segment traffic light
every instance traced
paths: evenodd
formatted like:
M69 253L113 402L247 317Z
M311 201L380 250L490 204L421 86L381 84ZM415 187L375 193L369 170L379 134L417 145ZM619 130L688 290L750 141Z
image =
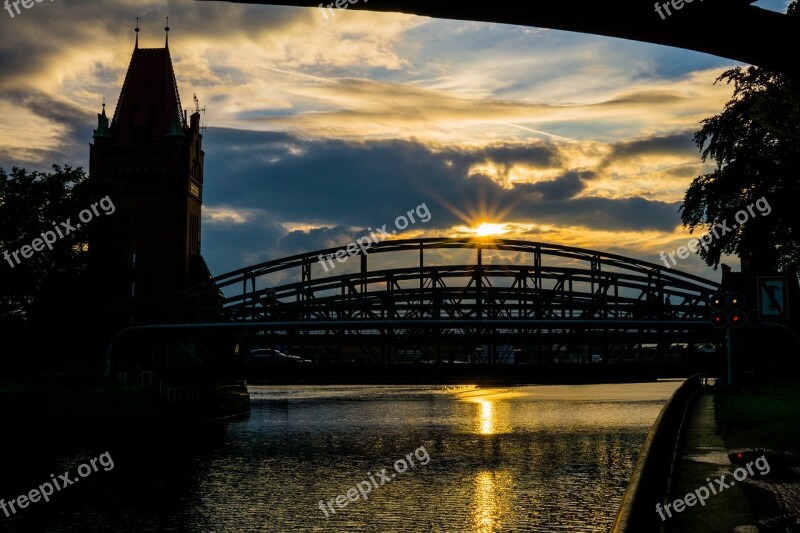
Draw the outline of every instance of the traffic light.
M728 297L728 304L732 309L736 310L740 310L744 308L745 304L745 300L744 295L738 292L733 292Z
M711 318L712 325L716 328L724 328L728 323L728 318L725 312L721 310L717 310L712 313Z
M731 326L735 328L743 327L746 323L746 317L743 311L737 310L732 310L729 315L729 321Z
M712 324L715 328L722 328L729 326L736 328L740 328L747 324L747 316L744 310L746 301L744 295L739 292L733 292L731 293L717 293L712 295L709 299L709 304L712 310L710 319Z

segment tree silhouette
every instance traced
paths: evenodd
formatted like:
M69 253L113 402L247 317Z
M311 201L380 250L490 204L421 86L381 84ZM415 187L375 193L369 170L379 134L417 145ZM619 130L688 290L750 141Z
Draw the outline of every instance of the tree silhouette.
M17 369L60 370L89 362L91 348L104 340L103 330L109 327L107 310L102 307L103 295L112 279L125 278L124 267L108 261L94 272L90 271L90 242L123 242L128 223L123 212L106 217L102 211L88 223L77 226L79 213L105 196L114 197L113 188L103 180L88 178L82 168L53 165L53 172L45 173L14 167L10 174L0 167L0 333L4 340L4 348L0 353L0 367ZM18 264L12 255L58 226L63 234L48 247L33 253L27 258L17 253ZM112 249L105 254L111 257L120 256L120 251ZM68 231L60 224L69 220L74 229Z
M714 172L696 177L686 192L681 211L682 223L691 230L727 223L733 230L713 240L706 249L700 247L697 251L708 265L718 267L723 254L735 254L750 261L759 272L796 267L800 258L800 209L795 203L800 196L800 80L788 74L757 67L737 67L723 73L715 82L725 81L734 85L733 96L720 114L704 120L701 129L693 136L705 162L709 157L717 162ZM768 202L772 212L767 216L750 216L744 224L735 223L735 214L763 197ZM788 15L800 17L800 9L796 0L788 8Z

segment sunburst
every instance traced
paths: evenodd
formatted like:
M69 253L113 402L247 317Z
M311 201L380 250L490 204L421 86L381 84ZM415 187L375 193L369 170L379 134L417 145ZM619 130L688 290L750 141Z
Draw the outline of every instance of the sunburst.
M483 222L478 226L471 230L478 237L485 237L489 236L500 235L507 232L506 225L502 224Z

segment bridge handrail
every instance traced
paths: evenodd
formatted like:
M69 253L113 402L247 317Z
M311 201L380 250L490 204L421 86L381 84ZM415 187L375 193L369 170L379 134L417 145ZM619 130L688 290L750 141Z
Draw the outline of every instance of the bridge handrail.
M200 398L200 390L196 387L170 387L165 380L152 371L141 371L141 386L145 389L153 389L153 380L158 386L158 394L163 397L169 402L176 403L184 403L187 401L198 401ZM145 378L149 382L145 385Z

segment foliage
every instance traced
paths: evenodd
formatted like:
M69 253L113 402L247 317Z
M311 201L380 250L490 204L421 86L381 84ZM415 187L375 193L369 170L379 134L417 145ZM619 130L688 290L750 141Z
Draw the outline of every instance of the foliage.
M800 85L798 79L787 74L753 66L745 68L738 67L725 72L716 80L734 84L733 96L720 114L704 120L701 129L695 133L694 139L705 162L709 157L717 163L714 172L697 177L687 189L681 211L682 223L691 230L709 227L726 221L732 226L735 214L763 196L773 210L767 217L756 216L710 244L707 250L699 249L699 253L708 265L718 267L723 254L735 254L746 259L756 259L764 269L796 267L800 259L800 211L795 203L800 195ZM796 0L789 8L790 16L800 15Z
M53 165L53 171L45 173L14 167L9 174L0 167L0 333L4 338L6 348L0 355L0 363L7 367L10 359L25 366L25 360L35 368L42 363L78 361L85 357L86 341L97 338L97 329L104 312L99 306L103 276L90 273L89 243L101 238L107 242L121 242L120 236L125 234L125 218L105 216L102 211L88 223L77 227L79 213L109 194L109 184L87 177L82 168ZM52 250L46 248L25 259L19 253L20 264L12 259L13 267L2 254L17 251L47 231L53 230L55 225L62 229L63 236L52 243ZM61 223L69 221L76 229L67 233Z

